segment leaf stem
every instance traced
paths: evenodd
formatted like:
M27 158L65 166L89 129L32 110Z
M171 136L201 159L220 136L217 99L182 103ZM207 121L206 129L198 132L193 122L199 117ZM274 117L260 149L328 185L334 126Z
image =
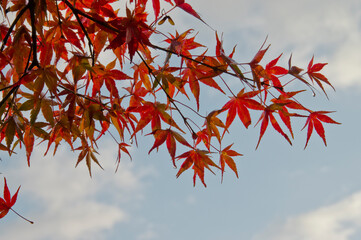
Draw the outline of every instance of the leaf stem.
M11 212L12 211L18 216L24 220L30 223L30 224L34 224L34 222L24 217L15 211L14 209L10 208Z

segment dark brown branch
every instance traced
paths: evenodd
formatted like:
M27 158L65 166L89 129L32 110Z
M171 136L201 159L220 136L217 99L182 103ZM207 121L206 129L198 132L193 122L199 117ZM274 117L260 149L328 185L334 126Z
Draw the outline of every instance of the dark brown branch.
M14 95L13 99L14 99L20 86L21 81L27 74L28 76L28 71L26 70L30 67L29 66L31 55L31 50L28 58L27 63L25 67L25 71L24 72L18 81L10 86L3 88L2 91L11 87L13 87L12 88L5 97L1 100L0 104L0 108L4 105L7 100L12 94Z
M9 98L19 87L19 85L15 86L11 86L13 87L1 101L0 104L0 108L2 107Z
M196 62L197 63L210 68L215 71L219 71L226 74L230 75L234 77L239 78L237 74L229 72L226 70L221 69L218 67L212 66L203 62L199 61L187 56L178 53L152 44L152 45L149 46L155 49L161 50L168 53L176 54L185 59ZM102 26L108 29L117 33L120 33L120 31L106 22L97 19L91 16L76 8L67 0L62 0L73 12L85 17ZM242 80L243 80L251 82L255 82L255 80L253 79L244 77ZM278 89L280 88L274 86L274 88ZM264 85L268 85L269 84L261 83Z
M152 48L164 51L165 52L178 55L183 58L189 60L207 67L212 69L212 70L224 73L238 78L238 75L234 73L229 72L226 70L220 69L219 67L213 66L203 62L197 60L190 57L174 51L160 47L155 45L151 45ZM254 81L253 79L247 78L242 78L245 80L250 81Z
M67 0L61 0L73 11L71 12L76 13L91 20L96 23L106 28L115 32L119 33L119 30L116 28L108 24L107 22L101 21L91 16L76 8Z
M100 105L106 110L110 110L106 108L106 104L104 104L98 101L84 95L76 92L59 84L58 86L64 90L65 90L77 96L85 99Z
M93 49L93 44L89 36L87 31L84 26L79 16L79 11L75 11L78 10L73 7L71 9L77 20L77 21L86 37L88 41L88 44L91 57L92 61L92 66L94 66L95 62L95 57Z
M28 3L19 13L14 20L9 29L3 40L3 43L0 49L0 53L1 52L3 51L5 46L7 42L9 37L18 21L19 21L21 17L29 7Z
M32 52L33 56L32 63L29 67L29 70L36 66L39 67L39 64L37 56L37 37L35 23L36 19L35 18L35 14L34 10L35 8L35 4L34 0L29 0L28 4L30 12L31 23L32 33Z

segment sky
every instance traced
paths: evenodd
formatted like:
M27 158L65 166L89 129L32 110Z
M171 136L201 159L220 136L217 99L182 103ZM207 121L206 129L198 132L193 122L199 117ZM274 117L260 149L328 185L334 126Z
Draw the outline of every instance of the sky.
M61 147L55 156L43 156L46 146L40 145L34 149L30 169L26 164L26 158L22 152L10 157L1 153L0 172L7 177L11 193L21 184L19 196L14 208L23 215L36 223L31 225L12 213L0 220L0 239L55 240L61 239L78 240L107 240L111 239L160 240L221 240L355 240L361 238L361 169L360 126L361 110L358 104L361 92L361 2L357 0L340 1L336 0L303 1L287 0L260 1L203 0L188 1L209 25L223 35L225 50L229 51L237 44L236 59L247 61L253 57L267 36L271 47L266 57L270 60L283 52L282 61L285 66L292 52L295 65L306 66L314 54L316 62L327 62L324 72L336 89L327 88L329 99L320 94L313 98L311 93L304 93L304 102L313 109L335 111L330 116L343 125L326 125L327 148L318 136L312 136L309 145L304 151L306 132L301 130L304 122L294 123L295 139L292 147L271 129L267 130L259 148L255 150L260 128L233 128L230 140L243 156L237 159L239 179L230 171L226 172L222 184L219 173L215 176L206 173L207 189L199 183L193 188L191 172L186 172L176 179L176 172L164 148L147 154L153 142L149 137L140 142L138 148L131 148L132 161L126 158L122 159L118 172L114 173L117 153L110 138L105 138L99 145L100 160L105 170L95 168L91 179L84 164L74 168L77 157L66 147ZM200 42L215 46L214 31L178 9L174 17L178 29L194 28ZM213 90L209 90L202 97L201 101L214 100Z

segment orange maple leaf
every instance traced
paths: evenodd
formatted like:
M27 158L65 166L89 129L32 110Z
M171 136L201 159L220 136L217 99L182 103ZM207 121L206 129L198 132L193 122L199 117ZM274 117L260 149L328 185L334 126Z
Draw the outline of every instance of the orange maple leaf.
M220 169L220 167L215 164L210 158L208 155L210 153L207 151L197 149L193 149L180 155L180 156L176 157L178 160L184 158L185 158L185 160L181 166L176 176L179 177L183 172L191 167L194 171L193 180L194 187L195 186L196 180L196 176L198 176L202 182L205 187L206 187L206 185L204 179L204 172L205 168L207 169L214 174L214 173L210 168L210 167L214 167Z
M236 175L238 179L238 174L236 164L233 159L232 157L238 156L242 156L243 155L235 151L230 149L231 148L233 144L232 144L228 146L221 151L220 152L220 166L222 174L222 182L223 180L223 174L225 170L224 171L226 163Z

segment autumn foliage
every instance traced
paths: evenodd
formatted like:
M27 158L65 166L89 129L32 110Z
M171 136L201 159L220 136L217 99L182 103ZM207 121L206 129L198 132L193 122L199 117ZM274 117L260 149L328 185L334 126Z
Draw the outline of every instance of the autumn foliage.
M7 184L6 178L4 178L4 185L3 198L0 198L0 218L2 218L7 215L10 210L11 210L20 217L32 224L33 224L33 222L25 218L19 214L12 208L16 202L17 201L17 197L20 189L20 186L12 197L10 191Z
M75 165L85 163L90 173L92 164L102 165L97 158L97 143L106 135L111 136L118 149L118 163L124 154L131 156L128 149L131 145L137 145L138 137L143 136L153 139L153 145L149 147L149 153L162 147L168 151L173 165L179 167L177 177L190 168L194 173L194 185L198 177L205 186L205 171L221 171L221 177L228 166L238 178L236 158L242 155L233 148L233 144L223 140L232 125L243 125L246 129L255 121L260 130L257 148L269 125L292 145L293 136L292 119L305 119L307 131L306 148L314 128L326 145L326 139L323 123L339 124L327 116L330 111L312 110L302 104L296 97L304 91L317 92L317 87L326 94L325 86L332 86L326 77L320 73L326 63L314 63L313 56L305 70L292 64L290 56L287 67L278 66L282 54L267 63L262 61L270 46L262 46L255 54L254 58L241 64L235 58L235 50L228 52L223 48L223 39L219 33L214 33L215 49L208 49L196 40L196 36L191 29L181 33L175 31L176 23L172 17L173 10L177 9L202 22L206 28L210 28L191 5L183 0L132 0L128 1L100 0L93 1L85 0L15 0L1 2L2 20L0 24L0 36L1 40L0 63L1 76L0 87L3 96L0 105L0 149L11 155L19 148L25 149L29 167L35 144L41 143L47 145L46 155L51 150L55 155L59 144L67 144L77 157ZM214 89L224 101L210 111L204 109L200 96L205 87ZM18 191L11 199L5 181L4 199L1 199L1 218L14 205ZM168 25L173 33L164 33L159 30L160 25ZM237 80L237 84L229 85L232 79Z

